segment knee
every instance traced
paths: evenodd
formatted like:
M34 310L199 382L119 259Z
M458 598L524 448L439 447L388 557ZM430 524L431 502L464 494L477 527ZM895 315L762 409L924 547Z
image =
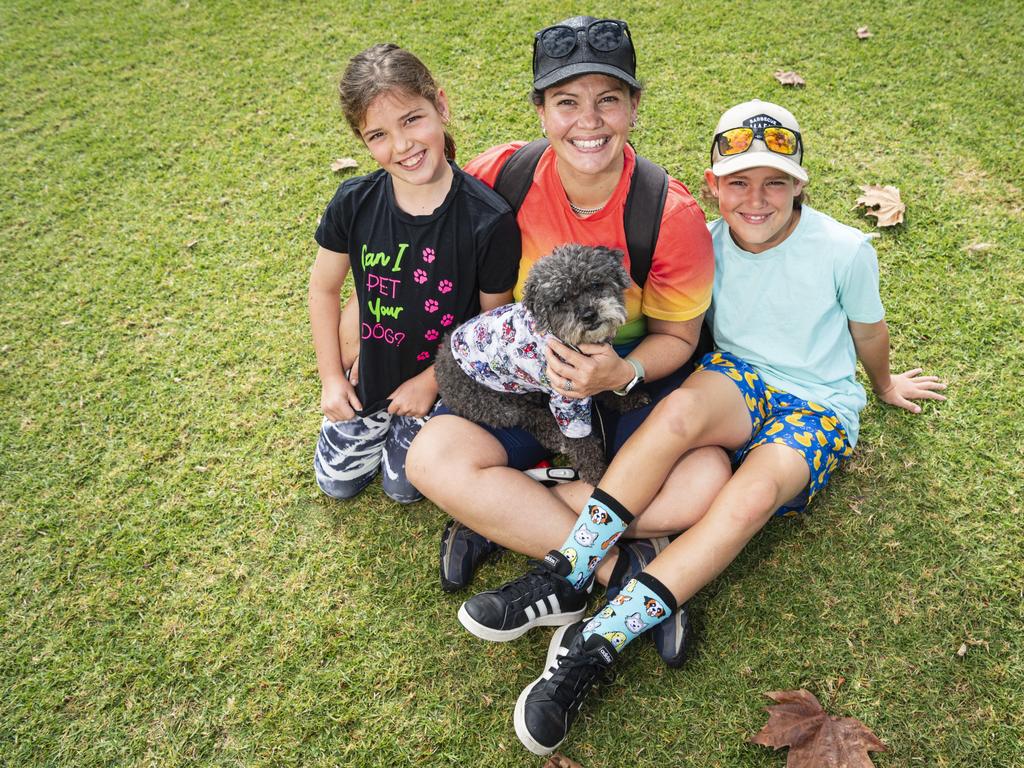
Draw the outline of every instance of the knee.
M729 518L730 525L737 529L755 532L764 526L780 505L779 496L781 488L780 484L776 479L769 477L748 478L738 487L730 490L735 492L729 494L730 500L725 506L724 511Z
M440 419L431 419L423 427L412 441L406 457L406 473L409 480L416 488L425 487L429 482L430 457L438 455L439 451L443 450L442 446L446 441L443 428L439 429Z
M363 491L372 480L372 475L366 478L361 478L356 481L343 480L339 480L327 477L317 474L316 479L317 485L325 495L336 500L348 500L356 496Z
M430 491L442 482L442 474L447 475L465 451L465 441L460 435L461 418L446 415L429 419L413 440L406 456L406 474L411 484L430 496ZM445 472L438 472L439 466L442 460L446 468Z
M693 459L697 464L697 469L704 485L717 494L732 477L732 467L729 455L726 450L716 446L708 446L693 450Z
M699 433L700 421L699 397L693 392L684 388L675 390L662 400L649 418L656 418L659 424L672 435L681 439L689 439Z

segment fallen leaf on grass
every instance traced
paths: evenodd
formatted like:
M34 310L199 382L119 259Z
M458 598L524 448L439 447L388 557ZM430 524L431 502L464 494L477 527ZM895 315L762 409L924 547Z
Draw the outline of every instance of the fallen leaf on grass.
M357 168L358 164L354 158L336 158L331 164L331 170L335 172L340 172L344 170Z
M883 751L888 748L863 723L853 718L838 718L827 715L814 695L803 689L791 691L775 691L764 694L778 703L764 708L769 714L769 721L749 742L775 748L790 747L786 768L873 768L873 763L868 755L868 751Z
M799 74L794 71L775 71L774 76L783 86L805 86L805 81Z
M876 217L878 227L889 227L903 222L903 215L907 207L901 202L899 189L892 186L868 185L861 185L861 190L866 193L857 199L857 205L866 207L873 210L866 211L866 215Z
M187 249L191 249L192 248L199 242L198 238L191 240L185 244L185 248Z
M968 651L968 647L967 643L962 643L956 654L959 657L964 657Z
M994 243L981 242L970 245L965 248L966 251L973 254L978 253L985 253L997 247L998 246Z
M856 34L859 39L866 39L872 37L872 34L867 26L863 26L856 29Z
M559 753L556 753L548 758L548 759L542 768L583 768L579 763Z

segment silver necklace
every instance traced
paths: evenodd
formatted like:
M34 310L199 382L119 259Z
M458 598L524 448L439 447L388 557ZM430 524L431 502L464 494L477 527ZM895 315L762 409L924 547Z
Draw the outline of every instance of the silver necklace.
M570 200L568 200L570 207L575 214L580 217L587 217L601 211L606 206L607 202L595 208L583 208L579 207Z

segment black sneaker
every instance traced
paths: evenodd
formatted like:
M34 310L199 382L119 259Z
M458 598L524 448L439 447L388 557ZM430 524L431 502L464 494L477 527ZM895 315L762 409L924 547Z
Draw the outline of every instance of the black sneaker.
M578 714L584 698L595 682L611 682L615 675L610 668L616 657L616 653L611 643L599 634L592 635L584 642L582 632L583 620L555 631L549 646L545 672L523 690L516 703L514 714L515 731L522 743L533 753L541 756L549 754L563 742Z
M446 592L455 592L468 586L478 566L487 558L503 551L503 547L479 534L455 520L449 520L443 532L440 544L440 578L441 588Z
M651 638L655 645L660 656L666 665L672 668L681 667L692 652L695 642L695 633L690 619L689 608L689 601L678 608L673 614L653 628L650 632Z
M617 543L619 554L606 590L606 598L610 600L616 596L626 584L646 568L670 542L668 536L648 539L631 539L621 538Z
M694 631L689 619L689 603L685 603L667 619L654 627L649 634L657 649L660 656L667 666L674 668L681 666L691 652L694 641ZM646 568L671 541L667 536L651 539L622 539L618 542L619 558L610 579L606 595L609 600L616 596L629 581Z
M458 619L470 633L485 640L504 642L517 638L534 626L545 625L557 626L572 623L582 618L593 583L592 576L579 592L564 578L572 571L571 562L557 550L553 550L523 576L507 583L498 589L480 593L463 603L458 612Z

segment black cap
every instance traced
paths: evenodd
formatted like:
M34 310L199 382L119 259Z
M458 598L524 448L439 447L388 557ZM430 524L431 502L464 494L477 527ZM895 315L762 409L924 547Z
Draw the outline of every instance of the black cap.
M568 27L577 30L576 47L566 56L558 58L549 57L539 39L550 27L545 28L535 35L533 64L534 88L540 90L572 78L588 74L605 74L616 78L637 89L642 87L635 76L635 51L625 22L610 20L622 26L622 42L616 49L607 52L592 48L586 34L580 34L598 19L591 16L575 16L560 22L554 26Z

